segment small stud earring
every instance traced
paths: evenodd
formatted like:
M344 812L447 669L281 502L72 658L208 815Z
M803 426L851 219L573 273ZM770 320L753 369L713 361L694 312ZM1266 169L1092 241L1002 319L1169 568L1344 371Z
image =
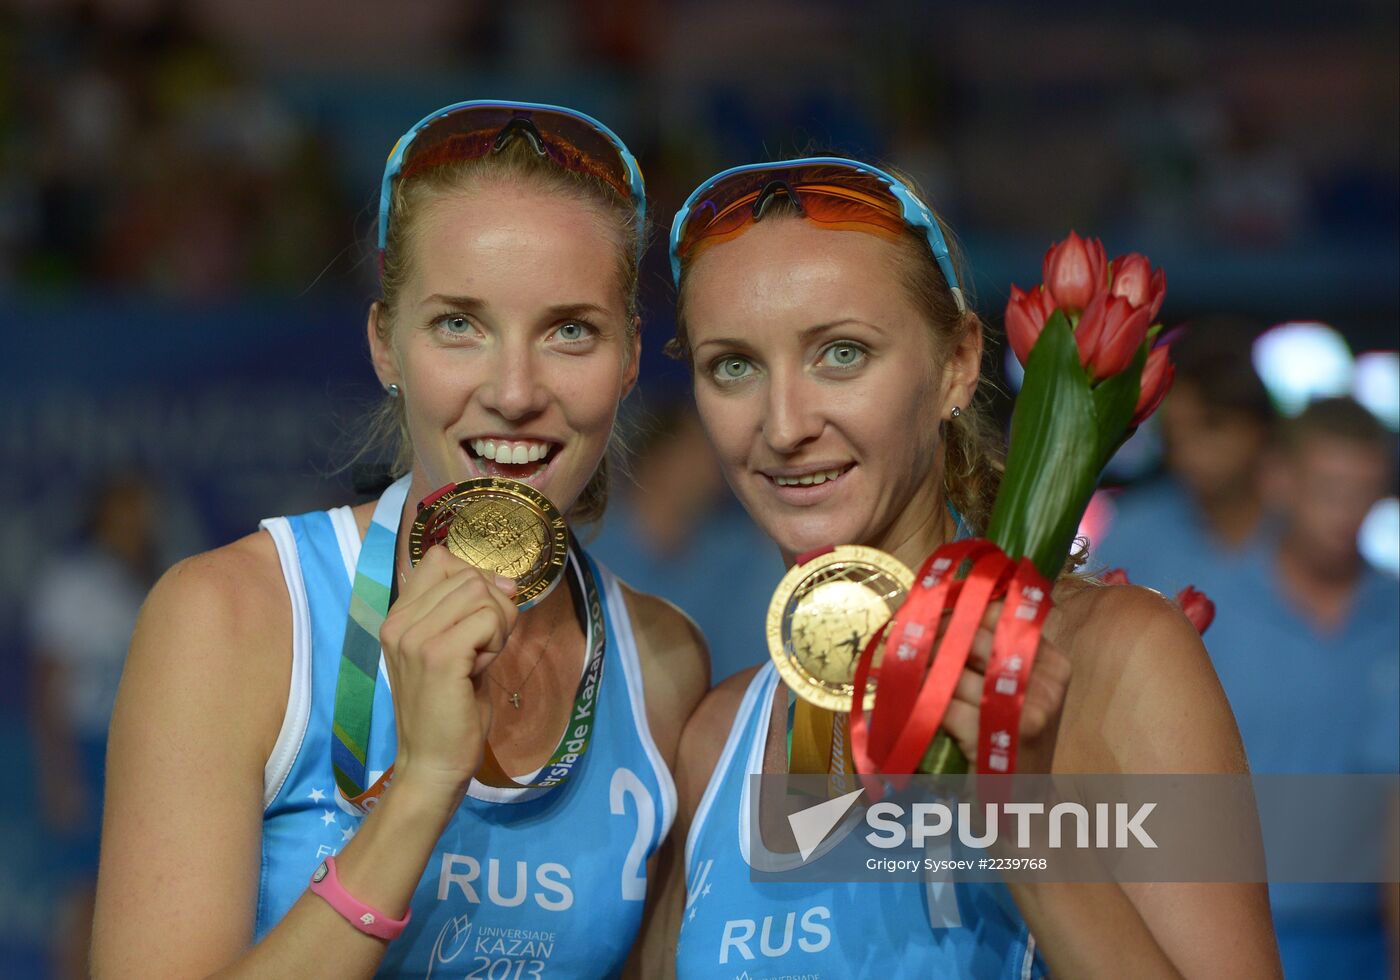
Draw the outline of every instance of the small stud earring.
M390 398L398 399L400 393L400 386L395 383L391 383L386 386L386 391Z
M951 419L958 419L962 414L961 409L955 405L952 409L950 415Z

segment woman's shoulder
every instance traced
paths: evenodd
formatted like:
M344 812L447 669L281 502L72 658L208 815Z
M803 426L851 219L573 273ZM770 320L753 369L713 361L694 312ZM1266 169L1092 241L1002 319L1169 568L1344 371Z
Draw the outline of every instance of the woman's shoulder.
M192 705L204 701L223 705L223 713L235 718L270 749L280 724L290 678L292 618L291 603L275 546L269 534L260 531L224 546L186 559L169 569L154 586L143 607L134 633L123 686L128 697L145 702L177 697Z
M691 708L709 686L708 648L703 633L692 619L678 607L662 597L639 591L619 579L619 584L644 667L647 661L664 665L679 690L691 694Z
M1244 763L1234 719L1198 631L1174 602L1157 592L1140 586L1082 583L1061 593L1057 586L1056 621L1047 626L1047 635L1068 654L1073 668L1061 740L1076 758L1073 769L1149 772L1241 771Z
M1156 591L1136 585L1105 584L1092 580L1078 579L1056 585L1054 620L1046 627L1071 657L1077 675L1085 670L1104 669L1120 671L1131 661L1148 666L1165 656L1193 657L1205 655L1198 632L1174 602Z
M734 726L743 700L755 676L762 667L755 666L741 671L727 678L708 692L697 707L687 723L681 738L679 767L677 774L677 790L683 812L692 813L703 795Z
M184 622L198 621L233 629L235 633L259 629L276 608L290 605L275 544L270 534L260 530L224 546L192 556L174 565L159 579L147 601L143 617L172 614Z

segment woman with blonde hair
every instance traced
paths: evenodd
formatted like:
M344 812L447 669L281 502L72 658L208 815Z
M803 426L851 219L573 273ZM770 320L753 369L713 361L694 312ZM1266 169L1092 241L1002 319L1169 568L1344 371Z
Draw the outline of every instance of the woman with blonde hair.
M376 503L267 521L258 533L177 566L156 585L138 624L113 723L93 962L97 976L431 975L435 972L510 978L611 974L623 966L642 918L651 861L675 814L672 762L683 722L707 686L704 647L689 621L665 603L622 586L568 537L561 585L518 610L515 580L485 573L438 546L411 562L415 505L447 485L488 477L580 523L598 516L606 495L606 456L619 403L635 383L638 361L637 268L646 217L642 177L628 149L601 123L571 109L522 103L463 102L432 113L396 143L383 178L379 228L382 294L368 315L368 341L391 417L404 435L397 480Z

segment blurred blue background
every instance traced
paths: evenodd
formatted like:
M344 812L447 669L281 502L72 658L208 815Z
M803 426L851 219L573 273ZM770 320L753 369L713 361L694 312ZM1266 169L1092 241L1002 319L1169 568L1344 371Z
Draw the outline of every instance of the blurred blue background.
M12 1L0 6L0 326L9 354L0 364L0 746L12 775L0 805L0 974L43 975L63 865L34 805L27 598L37 571L78 536L93 489L112 473L139 469L159 490L161 564L250 532L261 517L328 506L356 496L347 470L374 385L363 325L375 287L369 240L381 165L396 136L432 108L469 97L564 102L605 119L631 146L644 167L658 229L644 276L645 361L634 413L660 412L688 394L688 377L659 351L673 332L663 227L688 189L721 166L821 148L893 162L919 180L962 238L987 322L998 325L1010 283L1037 283L1043 249L1072 227L1103 238L1110 255L1137 249L1168 271L1167 323L1212 311L1331 324L1356 352L1396 348L1400 290L1400 92L1394 0L1293 4L1181 0L1169 6L1070 0L1054 4L804 0L538 0L522 4L421 0L388 8L372 0Z

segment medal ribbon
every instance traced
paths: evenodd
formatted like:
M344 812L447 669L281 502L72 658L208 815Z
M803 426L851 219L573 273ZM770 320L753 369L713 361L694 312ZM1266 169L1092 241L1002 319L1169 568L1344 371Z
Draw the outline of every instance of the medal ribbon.
M333 726L332 761L338 800L361 814L373 809L394 776L392 764L371 788L363 789L373 703L381 652L378 635L390 604L397 524L407 495L409 477L404 477L387 490L377 505L357 565L338 678ZM579 585L569 582L577 605L581 595L587 622L588 654L565 732L547 762L530 782L521 784L505 773L487 742L477 778L488 785L506 788L551 788L566 782L586 752L593 726L597 695L602 680L606 635L600 595L587 560L576 552L571 535L569 557ZM428 499L434 501L443 495L439 492Z
M943 718L965 665L977 630L988 603L999 586L1003 588L1013 566L1011 560L998 549L979 559L964 582L949 625L939 647L939 652L920 691L912 713L885 761L888 770L898 774L914 773Z
M818 707L798 697L788 688L788 772L805 774L826 773L832 776L854 775L854 761L850 751L848 718L845 714Z
M868 732L869 755L877 759L887 759L906 720L910 717L928 670L931 653L945 608L954 608L965 582L955 576L965 561L974 562L996 549L987 541L969 539L941 548L923 562L906 602L899 609L887 634L876 687L877 692ZM940 663L947 648L946 639L940 653ZM882 769L886 773L904 770Z
M1005 602L994 633L993 649L986 668L980 705L976 756L979 774L989 776L1015 774L1020 723L1026 688L1038 648L1045 620L1053 604L1049 597L1051 586L1028 559L1023 557L1006 591ZM984 803L1005 803L1011 798L1013 790L1010 780L978 779L977 796Z
M1012 561L990 542L957 542L939 549L924 563L911 594L886 632L872 638L856 664L855 689L862 692L872 679L876 685L876 705L868 720L860 699L853 700L851 739L857 769L863 773L912 774L925 752L945 714L988 604L997 598L1007 598L993 633L993 650L986 669L979 718L977 759L981 773L1014 773L1021 712L1027 684L1051 602L1050 584L1027 559ZM953 613L926 674L924 670L941 619L950 605ZM879 669L872 664L882 642L886 650ZM962 581L955 576L970 561L972 569Z
M858 660L853 680L855 691L864 693L871 679L876 683L878 705L880 692L893 690L889 686L880 684L883 672L909 662L900 657L898 646L893 657L888 649L879 667L874 666L874 654L886 637L915 640L914 656L918 656L918 647L931 647L949 591L962 586L953 576L975 542L958 541L940 548L921 565L913 589L889 626L873 635ZM876 754L870 746L871 734L862 697L853 697L851 717L852 749L858 771L865 773L880 773L893 738ZM901 699L906 709L903 718L907 718L925 675L921 665L917 670L904 671L908 676L908 696ZM916 623L913 631L908 630L909 617L902 615L912 602L919 607L933 625L930 629L924 622Z
M1020 720L1026 688L1047 615L1053 604L1050 598L1051 586L1028 559L1023 557L1017 562L1016 571L1007 589L1005 603L994 633L993 651L986 669L980 709L977 758L980 773L1015 773Z
M903 697L901 704L908 706L903 716L887 715L893 743L883 755L875 755L863 713L857 718L853 711L852 739L862 773L913 774L944 717L969 653L977 629L990 597L1008 578L1013 563L999 550L985 542L959 542L940 549L926 561L910 599L917 599L920 593L957 592L952 615L928 674L905 681L901 672L895 674L896 682L909 683L917 693L914 698ZM917 602L909 617L903 616L908 602L896 618L890 642L904 643L901 632L923 604ZM877 680L876 712L884 695L894 689L884 668L892 656L888 652ZM857 674L866 673L878 644L874 640L862 655ZM958 580L956 576L965 560L975 562L965 579ZM939 620L923 622L924 634L937 635ZM940 618L943 602L929 600L937 605Z
M331 748L337 799L362 812L372 806L367 797L377 798L387 780L382 777L367 794L365 787L367 750L381 653L379 634L390 603L397 527L409 487L409 477L404 477L390 486L379 499L357 561L336 686Z

